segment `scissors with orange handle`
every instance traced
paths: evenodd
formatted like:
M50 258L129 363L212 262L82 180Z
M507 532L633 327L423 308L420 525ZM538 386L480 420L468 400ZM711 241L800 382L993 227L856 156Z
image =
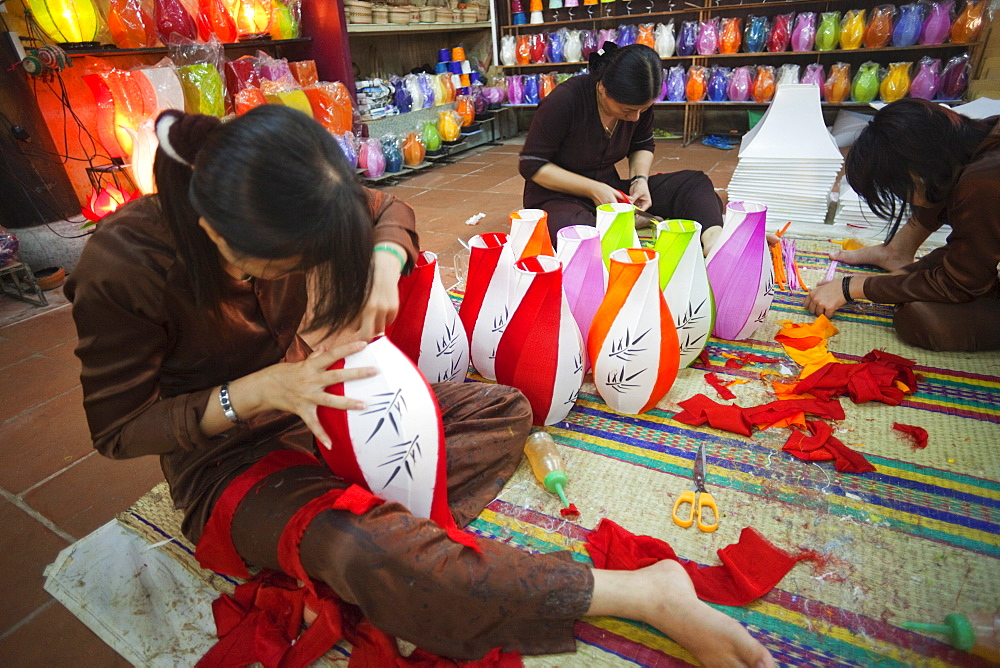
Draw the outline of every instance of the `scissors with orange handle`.
M697 521L698 528L704 532L713 532L719 527L719 513L714 497L705 488L706 459L704 449L704 444L700 444L695 460L692 472L692 477L696 486L696 490L686 490L681 493L674 504L672 512L672 519L678 525L684 528L688 528ZM678 511L686 503L689 509L685 516L681 516ZM710 516L712 523L706 523L706 508L711 510Z

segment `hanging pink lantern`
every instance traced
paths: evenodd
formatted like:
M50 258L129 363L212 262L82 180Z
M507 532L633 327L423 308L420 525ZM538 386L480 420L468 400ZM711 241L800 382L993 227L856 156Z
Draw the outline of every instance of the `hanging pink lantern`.
M652 409L669 390L678 374L679 347L674 322L659 286L658 254L650 249L624 248L611 252L608 290L593 320L587 346L593 369L594 382L599 394L612 409L625 414L638 414Z
M398 280L399 306L397 319L386 327L386 336L415 363L425 377L434 382L463 382L469 367L469 342L456 310L441 281L437 255L424 250L419 256L412 271Z
M743 340L749 338L764 321L774 297L774 279L773 266L767 244L765 228L767 207L756 202L730 202L727 206L722 232L706 259L708 277L716 303L716 318L713 333L717 338L729 340Z
M380 370L378 375L328 387L327 392L360 400L366 404L366 409L345 411L319 406L317 412L320 423L332 439L331 449L318 443L317 448L332 471L347 482L361 486L383 499L402 504L416 517L432 519L445 529L452 539L475 548L475 539L458 528L448 507L444 430L436 398L426 381L412 361L387 338L381 336L363 350L337 362L330 369L345 368L374 367Z
M552 256L539 255L519 260L514 267L512 303L516 304L497 347L495 369L498 382L515 387L524 393L532 407L533 423L537 425L552 425L564 419L575 403L582 381L585 364L584 343L563 291L562 264Z

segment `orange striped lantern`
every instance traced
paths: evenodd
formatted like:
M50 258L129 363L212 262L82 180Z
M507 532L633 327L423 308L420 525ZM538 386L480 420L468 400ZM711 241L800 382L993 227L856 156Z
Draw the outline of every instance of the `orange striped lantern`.
M650 249L626 248L611 252L608 289L591 325L587 348L593 368L594 381L599 394L612 409L624 414L638 414L652 409L669 390L677 376L679 365L679 345L673 319L660 288L658 253Z
M547 225L547 212L541 209L521 209L510 213L511 231L509 237L509 242L513 259L518 260L537 255L555 256Z

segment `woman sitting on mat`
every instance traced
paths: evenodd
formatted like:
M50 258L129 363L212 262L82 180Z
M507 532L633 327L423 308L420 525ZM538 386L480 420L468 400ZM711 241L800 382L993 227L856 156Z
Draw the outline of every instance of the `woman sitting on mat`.
M280 571L279 539L286 524L307 502L348 485L310 457L329 438L316 418L319 404L344 411L364 408L356 400L327 393L326 387L377 374L377 369L327 370L332 363L358 350L394 316L397 278L417 257L417 238L412 208L391 196L361 187L330 134L308 116L281 105L265 105L224 124L212 117L166 112L156 121L160 145L155 165L159 194L138 199L103 221L87 245L66 287L78 330L85 408L96 449L110 458L158 455L175 505L184 511L183 531L200 549L233 550L237 562ZM298 554L306 573L361 610L375 626L433 653L460 659L479 658L495 647L531 654L574 651L573 620L587 615L614 615L644 621L663 631L708 665L773 666L770 655L739 623L698 600L685 570L674 560L637 571L601 571L554 555L530 554L505 544L480 539L482 554L451 540L434 521L414 517L401 504L388 502L361 513L323 509L305 527ZM432 386L441 410L447 446L448 491L453 514L462 526L475 518L517 468L531 424L531 407L516 389L492 384L446 383ZM298 331L355 329L354 342L335 348L310 350ZM219 535L213 511L230 500L229 485L246 492L231 510L231 530ZM277 453L296 464L277 467L251 486L244 473ZM307 323L307 282L317 296Z
M706 252L720 232L723 219L721 202L710 179L702 171L688 170L650 176L655 147L652 104L661 96L662 61L654 50L640 43L622 48L607 41L601 50L590 55L589 74L573 77L558 86L541 101L533 118L519 161L519 173L524 177L523 206L546 210L551 238L555 244L558 230L571 225L596 225L595 206L622 201L623 195L641 211L663 218L683 218L697 221L703 225L702 241ZM629 179L621 179L615 164L628 158ZM649 216L637 215L637 225L650 222Z
M886 243L858 250L832 253L831 258L845 264L871 264L891 271L890 275L851 276L815 287L804 301L807 310L829 316L850 301L861 297L877 303L894 304L894 326L900 339L912 345L933 350L967 351L1000 349L1000 284L997 267L1000 260L1000 116L985 120L972 120L933 102L913 98L897 101L882 108L856 141L847 158L845 173L851 186L889 226ZM915 262L915 253L931 233L945 224L952 228L946 243ZM912 208L912 215L900 228L906 204Z

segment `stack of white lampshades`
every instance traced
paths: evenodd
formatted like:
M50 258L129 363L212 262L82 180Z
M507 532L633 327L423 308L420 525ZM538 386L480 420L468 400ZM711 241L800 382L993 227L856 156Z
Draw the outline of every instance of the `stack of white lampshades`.
M754 201L767 205L769 221L780 225L787 221L825 224L829 206L829 197L844 159L824 123L818 86L810 84L782 84L777 87L775 96L761 120L742 140L738 164L728 188L729 201Z
M845 225L856 228L869 229L869 228L882 229L887 223L877 215L849 184L846 178L842 178L839 191L839 197L833 222L837 225ZM904 213L902 220L908 218L908 213Z

